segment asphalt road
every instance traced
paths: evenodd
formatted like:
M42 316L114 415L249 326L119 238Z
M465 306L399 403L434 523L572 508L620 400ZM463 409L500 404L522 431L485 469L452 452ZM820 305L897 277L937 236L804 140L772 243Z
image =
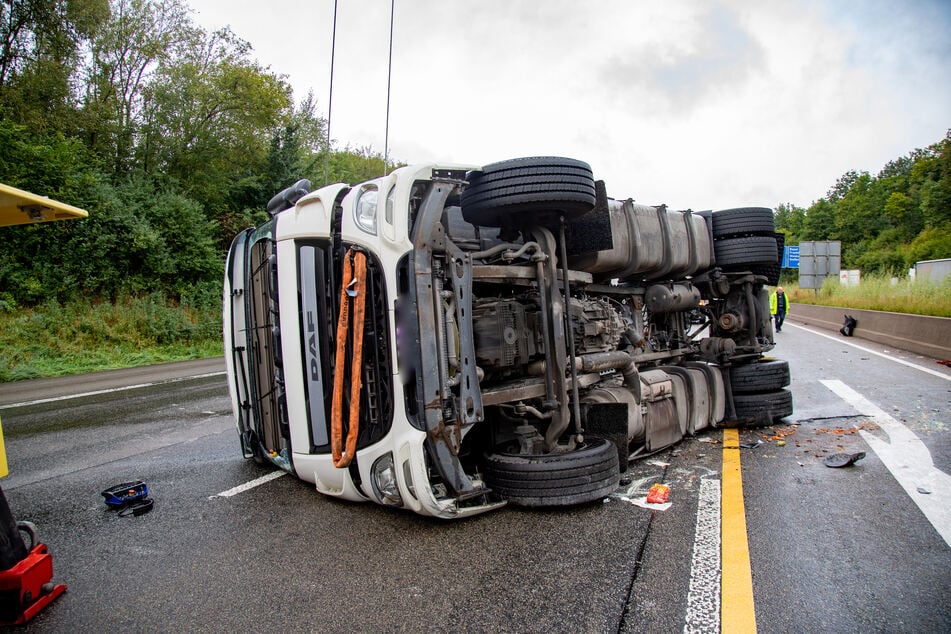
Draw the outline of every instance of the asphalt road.
M714 431L633 466L624 486L603 502L569 509L539 512L508 508L464 521L442 522L375 506L346 503L320 496L307 484L285 475L228 498L218 494L270 473L241 458L219 362L123 379L119 372L92 386L82 378L0 386L0 408L11 474L1 483L17 519L33 520L54 556L55 580L68 584L68 592L23 629L28 632L123 631L407 631L654 632L710 629L720 598L704 592L703 517L709 519L708 492L721 481L722 432ZM931 360L901 355L913 367L896 362L894 351L861 350L787 322L774 355L791 361L796 412L787 426L741 433L741 453L745 510L756 624L761 632L951 631L951 553L947 513L933 510L951 491L939 474L951 474L951 372ZM156 503L152 513L122 519L104 506L100 491L114 483L140 478L148 482ZM630 503L656 481L671 485L671 507L664 511L647 510ZM827 469L821 460L832 452L866 450L867 458L846 469ZM85 396L55 400L71 391ZM935 470L921 472L928 459ZM202 378L175 380L193 373Z

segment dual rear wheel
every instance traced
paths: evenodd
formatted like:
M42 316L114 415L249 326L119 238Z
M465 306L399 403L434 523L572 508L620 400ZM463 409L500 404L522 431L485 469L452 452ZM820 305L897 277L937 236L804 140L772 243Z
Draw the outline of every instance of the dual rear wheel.
M790 383L790 373L787 361L776 359L761 359L750 363L729 367L731 389L736 415L736 423L752 427L768 426L794 413L792 395L786 388Z

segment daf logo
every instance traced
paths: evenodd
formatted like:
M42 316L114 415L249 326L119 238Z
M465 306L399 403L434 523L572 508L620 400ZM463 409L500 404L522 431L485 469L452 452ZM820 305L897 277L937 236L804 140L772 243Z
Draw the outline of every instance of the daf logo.
M316 332L313 314L313 311L306 311L307 332L309 333L308 340L308 354L309 360L308 364L310 373L310 377L312 381L319 381L319 370Z

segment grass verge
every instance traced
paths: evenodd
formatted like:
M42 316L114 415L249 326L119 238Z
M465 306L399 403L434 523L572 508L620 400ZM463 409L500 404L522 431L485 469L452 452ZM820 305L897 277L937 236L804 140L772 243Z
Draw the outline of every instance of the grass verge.
M827 278L821 289L801 289L795 284L787 284L786 289L793 303L808 304L946 317L951 317L951 276L945 277L939 284L926 279L914 281L895 278L885 275L869 275L862 277L861 282L858 286L842 286L837 278Z
M0 382L14 381L217 356L222 355L220 304L201 306L177 305L170 303L160 293L143 297L124 298L115 303L80 301L63 304L52 302L36 307L0 312Z

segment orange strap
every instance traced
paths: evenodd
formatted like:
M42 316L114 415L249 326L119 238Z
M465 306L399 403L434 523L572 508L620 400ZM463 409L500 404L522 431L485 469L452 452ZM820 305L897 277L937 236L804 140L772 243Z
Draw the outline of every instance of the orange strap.
M351 249L345 257L341 291L340 310L336 335L336 363L340 371L335 370L332 407L331 438L333 463L336 468L348 467L355 455L359 424L359 418L365 302L366 254ZM350 298L354 299L353 314L353 355L351 363L351 384L349 422L345 452L343 448L343 386L347 337L350 324Z

